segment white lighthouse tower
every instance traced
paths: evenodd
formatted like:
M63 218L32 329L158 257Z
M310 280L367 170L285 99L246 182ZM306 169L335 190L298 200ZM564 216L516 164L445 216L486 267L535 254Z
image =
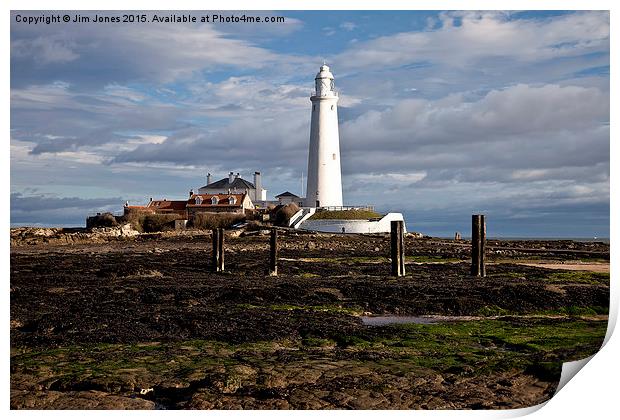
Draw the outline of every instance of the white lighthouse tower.
M328 66L323 64L315 78L315 91L310 99L312 103L311 125L308 164L306 197L305 206L314 207L343 206L342 194L341 173L337 109L338 95L334 87L334 78Z

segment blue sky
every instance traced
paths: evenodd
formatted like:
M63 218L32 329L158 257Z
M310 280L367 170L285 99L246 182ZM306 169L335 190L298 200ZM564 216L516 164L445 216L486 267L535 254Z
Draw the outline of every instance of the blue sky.
M207 171L217 179L234 170L249 179L255 170L262 171L269 197L287 190L300 194L300 173L306 169L310 113L309 96L317 70L324 60L332 67L340 94L339 113L345 203L375 205L379 211L403 211L410 229L433 235L450 235L457 231L467 232L471 213L486 212L490 236L609 237L609 13L605 12L295 11L251 13L285 17L285 24L82 24L26 25L15 22L16 15L37 15L41 13L12 11L11 28L11 224L16 225L83 225L86 214L103 210L121 212L123 202L144 203L149 197L184 198L189 190L204 185ZM98 12L79 12L90 17Z

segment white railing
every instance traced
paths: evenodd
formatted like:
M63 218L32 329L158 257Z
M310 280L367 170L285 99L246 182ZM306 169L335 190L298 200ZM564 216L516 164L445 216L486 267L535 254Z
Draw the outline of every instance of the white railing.
M296 229L298 229L302 223L306 221L308 219L314 214L316 209L312 208L305 207L300 210L301 214L297 213L296 216L297 216L293 222L288 226L291 226Z
M374 211L374 206L364 205L366 206L330 206L320 207L316 209L317 212L324 211L336 211L355 210L359 210Z
M331 97L331 96L335 97L339 97L339 92L335 90L331 91L328 92L333 92L333 95L329 94L318 95L316 91L311 91L310 93L310 97Z

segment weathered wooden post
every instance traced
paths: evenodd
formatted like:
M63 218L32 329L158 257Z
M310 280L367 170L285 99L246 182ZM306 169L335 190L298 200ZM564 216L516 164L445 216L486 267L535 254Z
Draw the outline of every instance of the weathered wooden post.
M219 227L218 232L218 252L219 258L218 263L218 267L217 271L224 271L224 229Z
M484 215L472 215L472 255L471 276L484 277L486 276L485 258L486 224Z
M218 235L219 237L219 230L217 229L212 229L212 271L217 272L218 270L218 264L219 258L218 254L219 242Z
M212 230L212 268L214 272L219 272L224 271L224 230L220 228Z
M277 237L278 237L276 228L271 229L270 242L270 248L269 271L269 276L277 276L277 266L278 252Z
M403 221L391 221L391 272L392 276L405 276L404 251L404 236Z

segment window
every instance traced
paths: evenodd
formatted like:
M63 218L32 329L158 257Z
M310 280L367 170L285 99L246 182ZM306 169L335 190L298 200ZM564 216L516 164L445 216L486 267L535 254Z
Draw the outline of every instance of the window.
M312 108L313 111L315 111L315 105L313 105Z
M202 203L202 197L198 196L195 198L195 202L197 205L201 205Z
M331 110L334 110L334 105L331 105Z
M235 205L236 203L236 198L234 196L230 196L229 199L229 204L231 205Z
M336 156L335 152L332 156L332 159L335 160L336 160Z
M218 197L217 196L213 196L211 200L212 205L217 205L219 201Z

